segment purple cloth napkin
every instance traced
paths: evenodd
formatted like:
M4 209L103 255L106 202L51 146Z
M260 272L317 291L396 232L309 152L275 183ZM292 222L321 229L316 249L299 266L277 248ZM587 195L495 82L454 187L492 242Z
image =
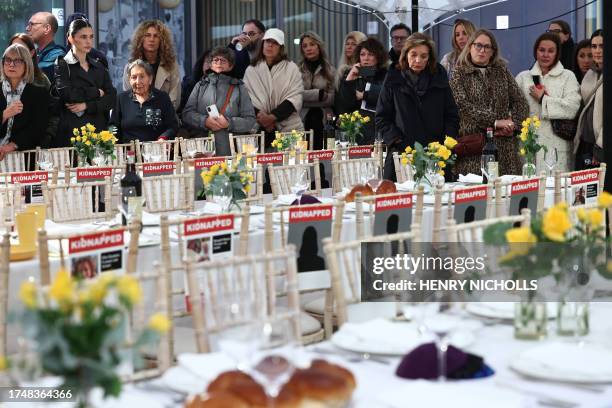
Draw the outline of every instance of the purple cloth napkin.
M316 197L309 195L303 194L301 197L300 201L298 203L298 199L294 200L291 205L297 205L314 204L321 203Z
M434 343L426 343L417 347L407 354L403 358L396 370L396 375L403 378L410 379L436 379L438 376L438 363L437 350ZM464 352L449 344L446 356L447 360L446 370L448 376L462 367L468 362L468 355Z

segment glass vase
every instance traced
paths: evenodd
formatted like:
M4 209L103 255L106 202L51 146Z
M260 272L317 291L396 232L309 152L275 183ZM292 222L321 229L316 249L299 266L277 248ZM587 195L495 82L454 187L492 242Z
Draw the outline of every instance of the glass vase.
M78 153L80 154L77 155L77 167L86 167L90 166L89 161L87 155Z
M525 177L532 177L536 176L537 172L535 161L535 157L527 156L522 168L522 176Z
M545 338L547 334L547 305L543 302L527 301L515 302L514 325L514 337L518 339L527 340L539 340Z
M589 333L589 302L569 302L563 301L558 303L557 312L557 334L560 336L583 336Z

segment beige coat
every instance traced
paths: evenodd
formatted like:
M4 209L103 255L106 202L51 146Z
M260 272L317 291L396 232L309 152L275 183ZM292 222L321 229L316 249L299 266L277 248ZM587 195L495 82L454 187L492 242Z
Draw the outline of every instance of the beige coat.
M597 73L590 69L585 75L581 84L581 94L584 107L580 115L578 123L578 130L574 142L574 154L577 151L581 137L582 122L586 118L585 113L590 105L594 103L593 122L593 127L595 135L595 140L598 147L603 148L603 144L602 140L603 136L603 74L597 79Z
M175 64L174 68L170 71L160 65L158 68L154 86L157 89L166 92L169 96L175 110L179 107L181 100L181 81L178 66ZM124 67L123 88L126 91L131 89L129 82L129 78L127 70L129 63Z
M245 72L244 81L246 87L250 95L253 106L260 111L269 113L278 106L285 100L290 101L294 107L296 111L286 119L277 123L277 130L283 132L294 130L304 131L304 126L299 114L303 105L303 94L304 88L300 71L296 64L288 60L283 60L276 64L270 69L263 59L255 66L249 66Z
M303 98L303 107L300 113L301 119L304 120L310 108L321 108L323 111L323 120L325 121L326 114L334 111L332 110L334 101L335 89L333 79L331 83L321 74L322 66L320 65L316 70L314 74L309 71L305 66L301 66L304 89ZM325 89L325 98L320 101L319 98L319 93L320 89ZM331 77L335 78L335 69L330 65Z
M526 98L529 106L530 116L537 115L541 120L541 126L538 131L539 143L550 149L557 148L558 158L557 169L563 172L571 171L573 167L573 155L572 142L562 139L553 132L551 119L575 119L579 110L581 101L578 83L573 72L564 68L559 61L544 77L537 61L531 69L520 73L516 78L518 84ZM545 88L547 93L543 98L541 104L529 94L529 88L534 85L533 75L540 76L542 84ZM546 169L544 162L544 150L537 153L536 162L538 173Z

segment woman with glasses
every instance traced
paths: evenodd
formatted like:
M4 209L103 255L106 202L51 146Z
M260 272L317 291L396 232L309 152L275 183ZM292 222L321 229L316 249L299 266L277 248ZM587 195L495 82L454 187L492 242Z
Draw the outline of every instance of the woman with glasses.
M443 143L445 136L457 137L459 117L457 109L445 70L436 61L435 45L429 37L421 33L415 33L408 38L402 51L399 62L399 69L390 70L382 87L376 111L376 125L389 149L385 164L384 179L396 180L393 161L393 152L402 153L407 146L414 147L414 143L418 142L424 146L431 142L438 141Z
M452 76L457 60L471 35L477 30L471 21L463 19L456 19L453 25L451 36L452 51L444 55L440 63L446 70L449 78Z
M146 20L138 25L133 35L131 43L131 49L130 62L140 59L149 63L153 68L153 84L156 89L166 92L169 96L175 109L179 107L181 100L181 81L177 58L172 39L172 33L166 25L158 20ZM129 64L126 64L123 80L123 90L130 90L129 78L127 72L127 68Z
M459 152L465 150L463 156L458 158L454 171L455 175L472 173L481 174L480 163L481 151L476 151L472 148L464 150L466 138L462 144L461 137L479 138L484 141L487 128L494 128L494 142L498 149L500 175L522 173L522 163L518 150L518 145L515 131L521 128L522 121L527 118L529 111L527 101L511 73L501 59L497 42L493 34L485 29L479 29L470 37L458 59L450 84L460 114L459 145L454 149Z
M0 79L2 91L0 95L0 112L2 112L2 121L0 129L0 161L9 152L17 150L29 150L40 146L44 135L48 120L49 95L47 89L33 85L34 75L34 67L30 53L27 48L19 44L12 44L5 50L0 68Z
M581 84L580 90L584 107L580 114L577 127L577 132L574 142L574 151L576 155L575 169L579 170L598 166L603 159L603 69L604 57L603 30L595 30L591 37L591 48L593 59L593 63L592 67L585 75Z
M116 91L112 84L108 71L102 64L89 56L89 52L93 46L94 33L91 25L87 20L77 19L72 22L68 29L68 38L71 48L63 58L58 58L55 64L55 74L56 84L62 107L60 114L60 124L55 140L51 143L56 147L70 146L70 139L73 135L73 129L81 127L88 123L92 124L97 130L107 129L110 110L114 107L116 96Z
M229 75L233 68L235 60L233 50L223 47L217 47L210 52L210 73L206 75L197 83L192 92L183 111L183 121L193 128L200 129L202 133L206 134L210 131L214 133L215 139L215 155L220 156L231 156L229 133L248 133L255 127L255 113L247 89L242 81Z
M178 129L178 121L168 94L152 87L153 70L150 65L142 60L136 60L129 64L128 71L131 90L119 93L115 107L112 112L111 124L117 128L117 135L120 142L125 143L137 139L144 142L173 139Z
M9 45L20 44L26 47L30 52L32 59L34 72L34 76L33 85L39 86L49 90L51 83L47 77L38 66L38 59L36 55L36 48L34 43L32 39L28 34L22 33L15 33L9 41Z
M337 68L336 72L335 85L337 90L342 78L345 78L349 71L358 60L359 55L355 52L359 44L367 39L367 36L363 33L359 31L350 31L345 37L343 45L342 53L339 59L340 62Z
M515 78L529 105L530 115L537 115L541 121L541 126L538 132L538 142L550 150L557 149L557 157L556 169L565 172L572 170L572 143L554 133L551 120L560 119L575 119L580 107L581 100L579 92L579 85L572 71L565 69L560 61L561 44L558 35L551 33L542 33L535 42L533 53L536 61L531 69L522 72ZM539 172L545 169L544 162L544 151L540 150L536 158L536 164Z
M304 122L305 130L314 130L314 145L311 149L319 150L323 148L323 129L327 114L332 112L335 91L334 86L335 69L330 64L327 57L322 39L315 33L310 31L303 34L300 38L300 49L302 57L302 61L298 65L302 74L304 86L304 103L301 112L301 117Z

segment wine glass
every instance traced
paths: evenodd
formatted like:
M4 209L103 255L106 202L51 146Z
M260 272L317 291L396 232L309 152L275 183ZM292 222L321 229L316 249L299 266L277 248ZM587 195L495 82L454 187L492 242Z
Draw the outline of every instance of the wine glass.
M197 152L197 148L196 143L192 142L194 141L186 140L186 146L187 154L190 159L193 159L195 156Z
M301 200L301 197L308 188L310 184L308 176L308 168L303 166L296 166L295 171L293 174L293 177L291 189L292 193L296 196L299 204Z
M39 154L38 159L39 168L44 171L49 171L53 169L53 160L51 152L50 152L46 150L40 150Z
M544 162L547 167L548 171L548 176L551 177L553 176L553 172L555 167L556 167L558 160L558 151L556 147L551 147L553 148L548 147L544 152Z
M223 181L218 184L214 192L215 201L221 206L221 212L224 213L229 212L229 208L232 201L232 197L233 193L231 185L229 181Z
M367 183L369 184L373 191L377 191L378 188L383 181L381 172L381 168L378 164L370 163L367 167L367 175L368 179Z

